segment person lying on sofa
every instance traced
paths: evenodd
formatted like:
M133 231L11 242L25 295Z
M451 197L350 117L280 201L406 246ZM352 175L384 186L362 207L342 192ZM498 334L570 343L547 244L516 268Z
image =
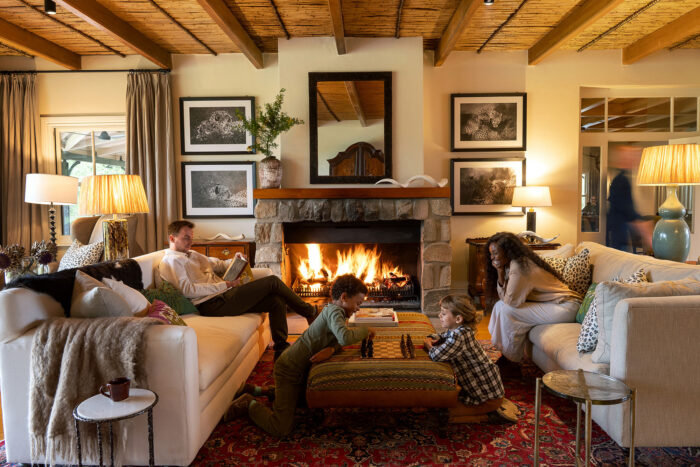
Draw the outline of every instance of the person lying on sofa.
M273 375L275 384L274 399L272 410L260 403L250 393L244 393L232 402L222 421L227 422L247 413L255 424L274 436L283 437L289 434L293 428L295 411L300 397L304 394L307 376L312 364L328 359L340 347L354 344L374 335L374 330L364 327L347 327L347 318L358 310L368 290L363 282L351 274L338 276L331 288L332 303L327 304L319 316L291 347L282 354L275 364ZM253 394L262 394L261 387L253 387Z
M513 362L520 362L524 354L526 336L530 329L536 325L553 323L574 322L582 298L570 289L556 272L528 246L512 233L500 232L490 237L487 242L490 259L486 257L486 295L492 299L499 299L494 305L488 327L492 337L492 342L502 353L505 358Z
M171 223L168 227L169 246L158 268L159 274L162 279L171 283L193 302L202 316L235 316L247 313L268 312L276 359L290 345L287 341L288 333L286 312L288 306L306 319L310 325L318 314L314 306L305 302L280 280L277 276L271 275L241 285L239 280L225 281L217 274L223 274L232 260L223 260L203 255L190 249L193 242L195 224L185 220L179 220Z

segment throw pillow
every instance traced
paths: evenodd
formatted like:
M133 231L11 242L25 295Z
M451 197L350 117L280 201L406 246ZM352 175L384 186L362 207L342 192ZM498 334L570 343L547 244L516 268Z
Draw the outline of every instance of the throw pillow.
M591 270L589 260L590 253L588 249L584 249L577 254L568 258L548 257L542 259L549 264L554 270L558 272L563 279L566 285L573 291L582 296L585 294L591 282Z
M141 292L148 300L152 302L157 299L165 303L176 311L180 315L197 313L197 310L190 300L185 297L179 290L170 283L168 281L162 280L156 289L150 289L142 290Z
M598 313L597 311L598 307L595 291L597 288L597 284L592 284L586 294L582 303L586 301L590 294L592 298L589 309L585 313L585 317L582 322L582 325L577 344L577 351L586 353L594 351L598 343L599 332ZM646 282L646 273L642 267L628 277L623 279L618 276L613 279L614 282L619 282L628 284ZM577 314L577 321L581 310L580 308Z
M184 320L178 315L176 311L163 302L158 299L154 300L149 309L147 315L149 317L158 319L167 324L187 326Z
M586 353L594 351L598 342L598 336L597 311L596 313L597 305L594 293L588 312L585 315L577 343L577 350L582 353Z
M132 316L129 306L118 294L98 280L78 270L76 273L70 310L70 317L79 318L115 317L124 316Z
M132 288L120 281L116 280L113 278L103 278L102 282L115 292L128 304L132 314L136 315L144 311L150 304L147 298L137 290Z
M595 295L595 289L598 283L591 283L583 299L575 318L576 322L580 324L583 323L585 317L590 308Z
M597 319L599 331L598 342L595 350L592 355L592 362L597 363L609 363L612 332L612 325L615 308L620 301L627 298L696 295L700 295L700 281L690 278L680 280L649 283L625 284L611 282L599 284L596 290L596 297L598 301L597 314Z
M95 264L99 262L103 252L103 242L99 242L85 245L75 239L61 259L58 269L60 271L65 269L74 268Z

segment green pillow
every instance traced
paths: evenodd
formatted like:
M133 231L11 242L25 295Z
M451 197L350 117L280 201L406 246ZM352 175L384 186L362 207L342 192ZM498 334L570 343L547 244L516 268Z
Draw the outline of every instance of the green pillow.
M141 293L151 302L157 299L165 303L180 315L197 313L197 309L190 300L185 297L177 288L170 283L164 280L162 280L160 285L155 289L150 289L142 290Z
M595 295L595 289L598 283L591 283L583 299L579 309L576 315L575 319L577 323L582 324L587 313L589 309Z

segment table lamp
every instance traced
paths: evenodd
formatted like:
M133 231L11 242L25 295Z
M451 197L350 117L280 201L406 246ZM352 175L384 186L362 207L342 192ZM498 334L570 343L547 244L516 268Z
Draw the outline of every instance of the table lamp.
M25 182L25 202L35 204L49 204L50 241L54 244L56 243L56 237L55 218L56 210L54 205L68 205L77 203L78 193L78 178L61 175L35 173L37 174L27 174Z
M548 207L552 206L549 187L545 186L516 186L514 189L513 199L511 205L515 207L529 207L527 214L527 231L536 232L536 214L533 207Z
M690 232L688 226L683 218L687 211L677 198L677 189L679 185L691 185L700 184L700 144L673 144L668 145L648 147L643 149L637 177L637 184L644 186L666 186L667 199L659 208L661 219L657 222L653 232L652 245L655 257L665 259L682 262L686 260L690 247Z
M113 214L113 219L103 221L104 257L106 261L129 258L128 248L127 219L117 219L117 214L149 213L148 203L143 185L139 175L122 175L100 175L84 177L81 181L79 208L79 215L104 215Z

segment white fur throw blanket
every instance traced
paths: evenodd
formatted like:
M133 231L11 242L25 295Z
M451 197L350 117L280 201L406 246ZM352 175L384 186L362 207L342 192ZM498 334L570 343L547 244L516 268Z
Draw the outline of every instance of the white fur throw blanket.
M144 331L159 320L144 318L118 317L113 318L79 319L61 318L45 321L38 328L33 339L31 361L29 416L29 425L32 460L44 455L46 464L53 465L57 456L77 464L77 441L72 411L80 402L98 393L100 386L113 379L124 376L130 378L132 387L147 388L144 366ZM83 459L98 459L95 424L81 424L81 440Z

